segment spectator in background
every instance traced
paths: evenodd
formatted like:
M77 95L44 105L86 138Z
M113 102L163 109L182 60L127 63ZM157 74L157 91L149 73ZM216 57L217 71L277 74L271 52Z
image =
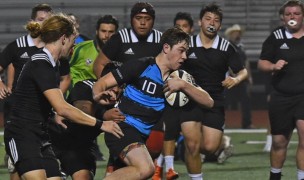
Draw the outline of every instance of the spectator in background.
M225 32L226 37L231 43L237 47L238 52L240 55L242 62L247 70L248 74L248 79L242 81L239 85L234 88L228 89L226 92L226 104L227 108L233 107L234 105L238 105L240 102L240 106L242 114L242 122L241 127L244 129L251 129L256 127L252 124L251 117L251 106L250 97L249 92L250 94L250 89L249 89L252 84L252 78L250 69L250 65L245 52L243 43L242 42L242 36L244 32L244 30L238 24L234 24L233 26L227 28ZM228 72L230 76L235 76L233 72L230 71Z
M296 153L297 175L298 180L304 179L304 163L303 159L304 155L304 93L303 95L304 89L304 60L303 47L304 41L304 26L303 22L304 18L304 5L301 1L295 0L290 0L285 2L280 9L279 14L282 14L283 26L274 30L263 43L261 54L258 63L258 68L263 71L272 73L271 83L273 88L271 92L269 104L269 115L272 138L272 145L270 155L270 163L271 167L270 172L270 180L280 180L282 175L282 169L286 158L288 145L294 129L297 128L298 138L298 145Z
M79 32L81 31L79 31L80 29L80 22L78 17L72 13L70 13L68 14L71 19L72 19L75 24L76 28L78 31ZM79 33L79 34L75 41L75 45L76 44L80 43L84 41L90 40L90 38L83 34Z

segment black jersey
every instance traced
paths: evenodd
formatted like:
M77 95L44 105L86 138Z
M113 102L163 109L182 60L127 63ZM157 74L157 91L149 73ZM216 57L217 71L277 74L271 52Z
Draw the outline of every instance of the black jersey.
M53 58L48 50L44 48L39 51L31 57L31 61L27 62L24 66L20 74L16 88L14 92L14 99L16 103L13 103L11 113L11 124L18 124L19 122L23 124L27 124L36 123L34 124L42 123L47 121L51 111L51 106L49 102L45 96L44 96L43 92L49 89L58 88L60 80L58 67L57 67Z
M112 61L123 63L130 60L135 60L142 57L152 56L154 57L159 53L161 49L159 43L162 34L160 31L153 29L149 36L145 39L138 39L138 38L133 30L129 28L124 28L112 36L111 37L106 43L102 49L103 53Z
M217 36L216 37L211 48L204 48L200 39L199 35L195 35L191 37L190 45L188 53L188 57L183 66L183 68L193 76L197 84L207 91L213 99L218 100L223 100L223 92L224 88L221 83L225 78L228 68L231 68L234 73L238 73L240 70L244 69L244 65L242 63L240 59L239 53L237 52L236 47L232 45L229 41L221 37Z
M8 65L12 63L15 69L14 79L13 86L13 90L14 90L20 73L24 64L28 61L29 61L31 56L37 52L40 49L35 46L33 39L30 35L26 35L16 39L16 40L7 45L0 57L0 66L4 69L6 69ZM60 64L60 75L63 76L69 74L69 64L68 60L62 60Z
M275 72L272 76L272 84L274 89L282 93L293 94L304 94L304 73L303 69L304 65L304 50L303 52L304 44L304 36L298 39L293 37L283 26L279 28L274 30L270 35L264 42L262 47L262 51L260 57L261 60L267 60L275 64L278 60L283 59L289 63L279 71Z
M67 126L67 129L63 129L56 124L51 124L49 130L52 141L52 144L56 147L60 147L64 149L82 148L87 149L101 132L102 131L91 126L87 126L75 123L68 120L64 120L64 122ZM82 100L89 101L93 103L95 108L98 104L93 100L92 89L93 86L96 81L95 79L87 79L89 80L78 81L75 85L71 90L67 100L71 105L76 101ZM102 107L101 105L98 107Z

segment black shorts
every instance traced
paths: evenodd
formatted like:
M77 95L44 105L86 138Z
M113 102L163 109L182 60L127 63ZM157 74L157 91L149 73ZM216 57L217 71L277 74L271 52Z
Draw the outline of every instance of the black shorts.
M134 127L126 123L122 122L118 123L118 124L124 134L124 136L120 138L120 139L113 135L113 134L105 132L105 141L108 148L111 153L115 158L120 156L122 152L124 149L125 148L131 144L136 143L145 144L146 142L147 137L145 136L141 133Z
M174 107L167 105L162 115L161 120L164 121L165 127L165 141L174 140L179 136L181 129L180 122L180 118L182 109L180 108L172 108Z
M186 109L183 109L181 113L181 123L189 121L194 121L203 123L202 124L202 125L223 131L225 127L225 115L224 106L219 106L211 108L211 109L199 107L198 105L194 104L193 105Z
M303 94L299 95L284 95L275 91L271 93L271 96L269 104L269 116L271 128L271 134L276 135L282 135L289 136L290 134L296 126L296 120L304 120L304 96Z
M26 126L17 127L17 126L8 125L5 129L4 138L6 151L13 161L14 164L19 175L23 175L25 173L33 170L42 169L46 170L47 177L60 177L61 175L59 169L59 164L52 149L51 145L48 140L48 134L44 131L39 129L39 125L29 128ZM36 129L34 130L30 128Z
M80 148L70 149L62 150L64 149L59 150L58 148L54 147L54 149L56 156L60 162L61 168L62 171L68 175L72 176L74 173L80 170L86 170L90 171L93 175L95 175L96 169L96 158L94 154L94 148L92 147L87 147L85 144L84 147Z

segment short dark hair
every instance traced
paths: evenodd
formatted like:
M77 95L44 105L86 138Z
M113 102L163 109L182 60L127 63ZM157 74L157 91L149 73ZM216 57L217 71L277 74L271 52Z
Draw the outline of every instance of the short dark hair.
M162 35L160 41L160 45L163 46L164 44L168 44L171 48L172 47L182 41L186 41L187 44L189 44L190 40L190 36L180 28L178 27L174 27L166 30Z
M207 5L202 8L200 12L200 19L206 14L204 13L210 12L215 14L219 16L220 18L220 22L222 22L223 16L223 12L219 5L218 5L215 3L211 3Z
M117 31L119 27L119 23L116 17L115 17L111 15L105 15L101 17L100 17L97 22L96 25L96 30L98 30L101 24L113 24L115 26L115 30Z
M186 12L178 12L175 17L173 22L174 24L175 25L176 25L176 21L179 20L186 20L189 24L192 29L194 22L192 17L190 13Z
M286 2L280 7L279 12L279 14L280 16L285 14L284 13L286 7L290 7L299 6L301 9L303 14L304 12L304 6L302 2L298 0L290 0Z
M42 4L38 4L34 7L32 9L31 15L31 19L35 19L37 15L37 12L40 11L53 12L53 11L52 7L48 4L44 4L46 3Z

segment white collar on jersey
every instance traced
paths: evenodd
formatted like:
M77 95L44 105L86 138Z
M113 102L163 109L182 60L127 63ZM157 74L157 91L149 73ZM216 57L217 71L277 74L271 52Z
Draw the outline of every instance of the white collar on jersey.
M46 54L47 53L48 56L50 61L49 61L52 65L54 68L56 65L55 60L54 59L49 51L49 50L44 47L43 50Z
M213 42L212 47L212 48L216 49L218 46L219 41L219 37L217 34ZM200 37L199 33L196 37L196 43L197 47L203 47L203 45L200 38Z
M289 39L293 38L292 34L289 32L287 28L285 28L285 34L287 39Z
M28 34L27 36L27 40L29 47L35 46L34 42L32 37Z
M137 43L138 41L137 35L136 37L134 30L133 32L133 29L131 29L130 33L131 31L131 36L132 42ZM154 33L150 33L147 39L147 42L153 42L153 34ZM152 32L154 30L150 31Z

